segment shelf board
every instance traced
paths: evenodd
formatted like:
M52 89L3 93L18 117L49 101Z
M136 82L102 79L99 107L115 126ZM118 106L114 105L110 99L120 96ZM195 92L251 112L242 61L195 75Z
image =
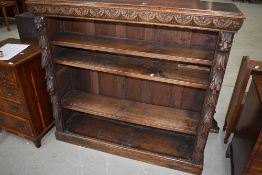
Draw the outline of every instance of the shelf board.
M95 51L99 51L103 52L119 54L135 56L158 59L175 61L182 62L187 62L195 64L208 65L212 65L212 61L214 57L214 53L211 49L196 47L182 47L176 44L147 41L141 40L121 39L112 37L94 36L90 36L82 34L75 33L69 32L59 33L53 40L51 44L55 45L68 47L85 49Z
M198 66L194 66L179 64L172 62L164 62L141 59L124 56L103 54L103 53L90 52L81 50L66 49L61 52L55 56L55 63L70 66L98 71L131 77L144 79L186 86L204 89L206 89L208 85L209 75L209 68L202 68Z
M86 115L78 113L74 113L68 120L66 126L66 130L72 133L77 134L83 137L88 137L114 144L123 146L123 147L146 151L179 159L190 160L192 155L195 140L195 136L176 133L176 132L165 131L148 127L145 127L117 121L115 121L91 115Z
M190 134L196 134L196 129L200 116L198 112L183 110L167 107L148 104L125 100L105 96L99 95L95 95L78 91L73 93L63 100L63 106L64 108L103 117L131 123L173 131Z

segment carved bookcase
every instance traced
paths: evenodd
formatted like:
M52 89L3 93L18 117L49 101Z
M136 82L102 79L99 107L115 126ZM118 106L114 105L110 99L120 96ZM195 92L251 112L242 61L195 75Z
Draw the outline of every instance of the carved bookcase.
M235 5L227 4L196 1L188 4L183 1L173 1L165 0L160 4L155 0L141 2L135 1L94 1L43 1L27 0L28 10L36 14L35 21L39 34L39 42L42 53L42 67L46 69L47 88L52 100L53 110L56 126L56 139L131 158L196 174L201 174L203 168L204 150L213 118L227 63L234 34L242 25L244 17Z

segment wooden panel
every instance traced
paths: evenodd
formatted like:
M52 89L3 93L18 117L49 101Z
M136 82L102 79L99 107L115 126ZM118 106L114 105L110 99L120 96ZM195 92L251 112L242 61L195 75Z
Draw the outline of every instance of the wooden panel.
M118 76L110 74L102 73L98 73L99 87L99 93L92 91L91 86L97 80L91 81L90 77L91 71L81 69L77 71L74 71L73 80L75 81L73 84L75 90L78 90L91 93L104 95L117 98L124 99L151 104L161 105L162 106L173 107L195 111L200 112L202 108L202 105L205 94L205 90L200 90L191 88L187 88L180 86L173 86L169 84L163 84L155 82L137 79ZM185 98L187 100L182 100Z
M140 101L142 93L141 90L141 86L142 80L130 78L126 78L126 98L127 100Z
M19 118L9 114L2 112L0 112L0 124L1 128L3 128L16 133L18 134L25 135L29 137L33 136L33 135L29 121L25 119Z
M126 23L118 23L116 26L116 37L125 38L126 38Z
M117 96L117 80L116 76L115 76L111 74L99 73L99 93L103 95L110 96L115 96L113 97ZM120 91L119 93L121 93Z
M154 83L149 81L142 81L141 84L141 97L140 101L144 103L152 104L152 100L153 96L152 91L153 93L152 88L153 90Z
M105 23L97 21L96 23L95 21L95 34L97 35L101 35L112 36L112 37L116 36L116 25L111 23Z
M196 32L192 32L191 41L191 45L194 46L198 46L200 45L207 48L213 49L215 48L217 43L218 33L214 32L200 31Z
M52 38L58 33L64 30L63 25L63 21L57 18L47 18L47 24L48 28L52 28L52 30L48 30L47 33L48 37Z
M157 81L168 83L181 85L200 88L206 89L208 84L209 76L209 69L197 66L193 66L175 63L176 62L164 62L135 58L124 56L111 55L107 54L97 53L71 49L68 48L61 52L55 56L55 62L59 64L98 71L131 77Z
M170 106L171 107L181 108L182 101L183 97L183 92L184 88L180 86L173 86L171 95Z
M129 124L125 123L94 117L90 115L76 114L70 118L67 124L67 129L71 132L93 138L117 144L126 147L149 151L160 154L183 159L190 159L192 153L192 149L194 142L194 136L187 136L172 132L162 131L158 131L153 129Z
M126 99L126 79L125 77L117 76L116 79L116 97L120 98L121 99Z
M145 38L145 28L141 25L135 25L129 24L128 26L127 24L126 30L126 34L127 38L131 39L144 40Z
M92 88L91 90L91 83L92 83L91 81L90 72L89 70L81 69L77 70L75 69L71 69L72 71L72 79L73 83L72 85L73 89L84 91L85 91L91 92Z
M87 24L85 20L74 20L74 22L70 22L72 21L69 19L67 20L63 20L63 25L64 31L77 32L82 33L86 33L88 29L87 28Z
M171 98L170 100L171 96L170 95L172 90L172 86L169 86L165 84L161 83L154 83L154 85L152 89L152 104L158 105L169 106L170 102Z
M31 59L16 67L17 72L19 76L20 83L30 115L30 121L32 125L32 129L36 137L42 135L48 131L52 125L53 121L52 109L51 100L49 95L47 91L47 88L44 69L41 68L41 56L40 52L35 52L35 54L31 55ZM40 143L40 138L37 138L33 141L38 140Z
M60 33L52 42L52 44L60 46L64 46L74 48L89 49L87 50L100 51L109 53L122 54L126 54L134 56L149 57L165 60L169 60L194 63L196 64L211 65L212 63L214 52L211 50L199 47L182 47L178 45L170 44L167 43L163 44L155 42L121 39L106 37L91 36L73 33L67 33Z
M205 96L207 91L198 89L190 88L186 88L186 86L183 90L183 94L181 108L183 109L187 109L195 111L201 112L204 101Z
M72 82L71 78L72 74L70 69L65 67L62 67L62 68L56 71L56 82L58 90L59 95L61 98L71 91L72 89Z
M153 105L131 101L118 99L104 96L100 95L94 95L86 93L78 92L74 93L66 99L64 101L63 106L68 109L79 111L118 120L123 121L150 126L158 128L165 129L173 131L177 131L186 133L195 134L197 123L199 119L199 113L171 108Z

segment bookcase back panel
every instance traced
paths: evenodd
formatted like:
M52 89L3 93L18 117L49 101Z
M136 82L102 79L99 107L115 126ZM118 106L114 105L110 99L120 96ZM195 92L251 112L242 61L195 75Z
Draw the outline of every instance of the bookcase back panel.
M74 71L74 69L68 69L72 71L72 80L74 81L73 86L74 90L78 90L95 94L108 96L112 97L151 104L176 108L201 112L205 94L205 90L198 89L180 86L157 82L114 75L112 74L104 73L93 71L86 70L82 69L83 70Z
M98 36L106 36L122 38L142 40L162 42L171 42L177 44L181 46L186 46L190 47L191 46L204 47L214 49L217 41L217 37L218 33L209 31L203 31L187 29L181 29L172 27L156 26L152 25L134 24L123 23L109 22L104 22L88 20L75 19L73 20L69 19L65 19L61 22L63 26L63 32L74 32Z

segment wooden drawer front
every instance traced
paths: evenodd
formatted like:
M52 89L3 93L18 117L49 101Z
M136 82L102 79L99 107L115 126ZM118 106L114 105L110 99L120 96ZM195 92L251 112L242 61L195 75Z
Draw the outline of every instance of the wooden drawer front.
M19 133L17 134L21 134L29 136L33 136L33 134L30 125L29 121L25 119L20 119L7 114L1 113L0 111L0 126L3 128L7 128L5 129L9 130Z
M17 83L15 82L0 78L0 85L2 86L13 87L17 87Z
M11 113L17 115L22 116L26 118L30 117L29 116L25 105L2 99L0 99L0 110L3 111Z
M253 159L252 161L251 159L251 163L249 168L248 169L248 173L251 175L261 175L262 173L262 160L257 159Z
M0 78L8 80L14 82L16 82L14 71L10 68L5 68L7 67L0 66Z
M18 102L22 102L22 99L20 95L19 94L19 89L11 87L4 86L0 86L0 97L6 98L6 99Z

